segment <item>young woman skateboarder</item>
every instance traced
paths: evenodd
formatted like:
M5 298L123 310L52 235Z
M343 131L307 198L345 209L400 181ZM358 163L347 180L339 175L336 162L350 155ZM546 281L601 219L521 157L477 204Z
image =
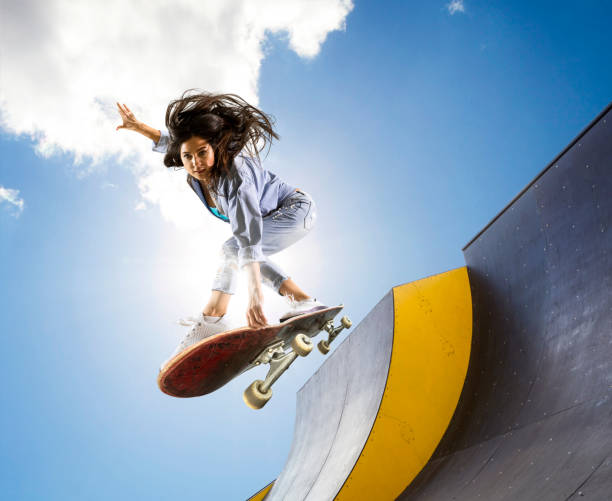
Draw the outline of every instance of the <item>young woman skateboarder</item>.
M278 177L261 166L259 153L278 137L268 116L236 95L187 91L178 99L169 103L166 113L166 130L155 129L138 120L126 105L117 103L122 122L117 128L136 131L154 142L153 150L164 154L165 167L183 167L187 172L187 182L211 214L230 224L232 235L222 246L222 259L213 282L211 296L203 311L192 321L190 329L168 360L191 345L211 335L238 327L230 324L225 317L231 297L234 293L239 272L245 270L248 276L249 301L246 316L248 325L254 329L268 324L263 309L262 281L289 300L290 310L281 317L281 321L302 314L327 307L307 294L277 265L267 257L286 248L306 235L313 226L316 216L315 204L307 193L285 183Z

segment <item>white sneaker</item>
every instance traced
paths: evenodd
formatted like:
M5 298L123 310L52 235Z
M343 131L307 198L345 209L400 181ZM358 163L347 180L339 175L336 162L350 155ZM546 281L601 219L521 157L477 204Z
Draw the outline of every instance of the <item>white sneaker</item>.
M215 334L230 330L235 327L230 325L225 315L221 317L212 317L201 314L196 317L188 317L177 322L181 325L190 327L186 335L176 348L169 358L162 363L160 370L171 360L180 353L190 346L197 343L202 340Z
M281 316L279 320L281 323L294 317L305 314L328 308L328 307L314 298L307 299L299 301L295 301L289 298L288 299L291 308L285 314Z

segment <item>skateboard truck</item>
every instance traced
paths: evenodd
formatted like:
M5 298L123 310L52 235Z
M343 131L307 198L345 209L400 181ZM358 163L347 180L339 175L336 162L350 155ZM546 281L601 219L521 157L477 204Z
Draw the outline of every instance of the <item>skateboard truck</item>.
M336 338L343 329L347 329L352 326L352 322L347 316L343 316L341 320L341 325L335 328L331 320L325 323L323 329L328 332L329 335L327 340L321 340L317 345L320 352L325 355L330 351L330 345L332 341Z
M290 341L291 350L285 353L285 342L281 342L271 346L262 351L251 365L269 364L270 368L265 380L257 380L247 387L243 394L243 399L248 406L254 409L260 409L272 398L272 391L271 387L299 356L306 356L314 349L311 337L303 333L297 333ZM348 317L344 316L339 326L334 327L332 320L327 321L318 331L328 331L328 339L319 342L318 347L322 354L327 354L330 350L329 345L343 329L352 327L352 323Z
M278 344L271 349L269 348L263 351L255 360L254 365L269 364L270 368L264 381L258 380L254 381L243 393L243 399L248 406L254 409L259 409L263 407L272 396L272 392L271 387L289 367L296 359L299 356L306 356L312 351L313 345L309 336L299 333L292 338L291 343L292 350L285 353L283 348L285 343Z

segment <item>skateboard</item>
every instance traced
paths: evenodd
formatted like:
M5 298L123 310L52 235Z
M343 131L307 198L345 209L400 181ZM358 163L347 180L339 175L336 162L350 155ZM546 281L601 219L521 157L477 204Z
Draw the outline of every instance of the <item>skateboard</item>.
M333 320L342 309L341 305L293 317L280 324L255 329L244 327L213 335L198 342L177 355L163 367L158 376L158 384L161 391L171 396L184 398L205 395L218 389L242 373L255 367L269 364L269 370L265 379L254 381L244 392L243 397L246 404L253 409L261 409L272 397L271 386L289 367L300 356L307 356L313 349L312 338L325 330L328 334L327 340L321 340L318 344L319 351L325 355L329 352L331 343L343 329L351 327L352 323L345 315L338 326L334 326Z

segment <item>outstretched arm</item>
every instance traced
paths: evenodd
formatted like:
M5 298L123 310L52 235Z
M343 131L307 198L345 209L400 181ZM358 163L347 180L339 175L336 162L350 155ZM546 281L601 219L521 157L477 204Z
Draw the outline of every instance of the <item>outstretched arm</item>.
M138 120L130 109L124 104L117 103L117 107L123 123L116 128L116 130L123 129L135 131L152 140L156 143L158 143L161 137L161 131L150 126Z

